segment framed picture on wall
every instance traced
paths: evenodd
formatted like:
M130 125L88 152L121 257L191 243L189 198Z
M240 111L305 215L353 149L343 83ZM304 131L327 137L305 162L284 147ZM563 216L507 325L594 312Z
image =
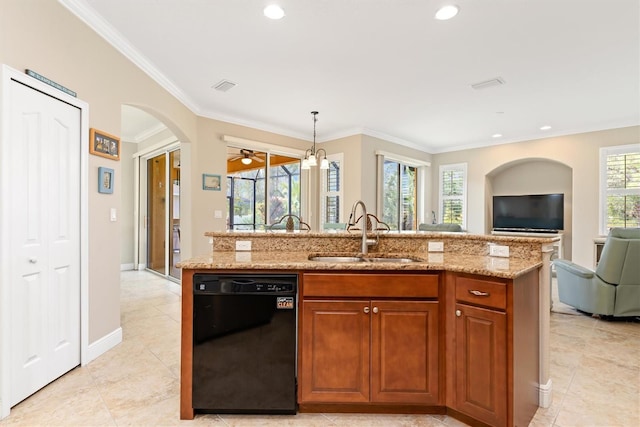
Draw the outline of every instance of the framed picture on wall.
M114 170L110 168L103 167L99 167L98 172L98 189L99 193L112 194L114 187Z
M221 176L219 175L207 174L203 174L203 190L221 191Z
M111 159L116 161L120 159L120 138L109 134L108 133L91 128L90 131L90 145L89 150L91 154Z

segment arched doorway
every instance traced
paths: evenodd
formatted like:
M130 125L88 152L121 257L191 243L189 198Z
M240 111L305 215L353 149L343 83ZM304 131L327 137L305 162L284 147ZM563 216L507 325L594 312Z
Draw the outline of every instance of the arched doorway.
M182 158L181 141L174 131L168 127L165 121L158 119L152 110L123 105L122 110L123 139L129 145L128 149L130 162L130 178L126 185L130 194L123 193L123 212L131 212L130 221L123 222L123 269L129 266L133 269L147 269L176 281L180 280L180 271L175 265L182 259L184 234L180 221L182 190Z

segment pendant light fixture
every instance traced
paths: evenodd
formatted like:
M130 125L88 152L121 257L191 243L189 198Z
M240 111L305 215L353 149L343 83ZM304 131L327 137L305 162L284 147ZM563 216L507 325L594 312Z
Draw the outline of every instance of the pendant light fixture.
M302 161L301 169L308 170L312 167L317 166L318 160L322 155L322 159L320 162L320 169L324 170L329 169L329 163L327 157L326 151L324 149L320 149L316 150L316 126L318 111L312 111L311 113L313 117L313 144L312 148L306 150L304 159Z

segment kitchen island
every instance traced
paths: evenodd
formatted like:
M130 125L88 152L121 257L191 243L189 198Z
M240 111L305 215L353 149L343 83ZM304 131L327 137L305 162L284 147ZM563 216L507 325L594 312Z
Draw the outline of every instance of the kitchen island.
M232 272L295 273L299 277L298 316L298 402L300 411L447 413L465 422L499 426L526 425L543 401L550 380L545 376L544 312L548 311L549 259L553 239L469 235L448 233L388 233L380 236L369 257L397 259L384 262L344 262L309 260L315 256L359 256L360 236L345 233L206 233L213 241L213 251L209 254L183 262L181 400L181 418L190 419L195 416L191 401L193 326L193 274ZM490 244L509 245L509 258L487 257ZM443 252L428 252L430 242L442 243ZM244 248L249 241L252 251L235 251L239 241Z

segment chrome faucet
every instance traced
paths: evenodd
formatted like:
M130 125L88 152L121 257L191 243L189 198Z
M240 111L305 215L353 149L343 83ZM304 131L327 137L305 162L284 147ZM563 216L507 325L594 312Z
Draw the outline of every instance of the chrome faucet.
M363 220L362 227L362 234L361 251L362 255L367 255L368 251L368 246L373 245L377 243L377 241L372 239L367 239L367 228L368 218L367 213L366 206L362 200L357 200L353 205L349 220L349 225L354 226L357 220L356 215L357 206L360 205L362 209L362 216Z

